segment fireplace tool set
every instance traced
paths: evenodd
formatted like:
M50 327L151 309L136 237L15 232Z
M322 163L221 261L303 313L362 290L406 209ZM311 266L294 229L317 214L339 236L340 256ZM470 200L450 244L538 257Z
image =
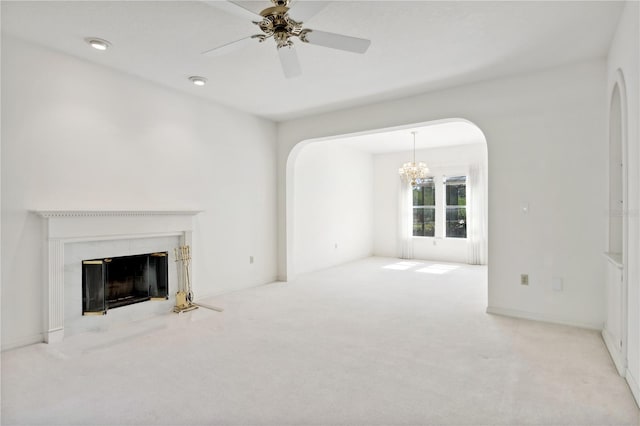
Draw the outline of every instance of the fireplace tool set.
M184 246L180 246L174 249L175 261L179 262L178 285L178 291L176 294L176 304L173 309L174 312L179 313L186 312L197 309L199 307L210 309L215 311L222 312L222 308L194 302L192 293L190 272L191 266L191 251L190 246L186 245Z
M192 302L193 298L193 295L191 287L190 270L191 254L190 246L186 245L187 246L180 246L174 249L175 261L179 262L178 287L178 291L176 294L176 306L174 306L174 312L178 313L190 311L198 308L199 307Z

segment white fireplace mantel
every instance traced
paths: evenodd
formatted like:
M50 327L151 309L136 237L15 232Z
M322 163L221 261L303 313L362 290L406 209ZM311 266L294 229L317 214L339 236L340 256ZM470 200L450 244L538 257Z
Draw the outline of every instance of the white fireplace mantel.
M181 244L192 246L193 218L202 210L32 210L45 220L44 234L46 253L44 257L46 278L45 293L45 342L50 343L63 340L64 335L64 272L65 268L64 255L65 244L77 242L144 238L175 235L180 237Z
M43 217L47 218L54 217L72 217L95 216L165 216L169 215L180 216L194 216L203 211L201 210L34 210L33 212L38 214Z

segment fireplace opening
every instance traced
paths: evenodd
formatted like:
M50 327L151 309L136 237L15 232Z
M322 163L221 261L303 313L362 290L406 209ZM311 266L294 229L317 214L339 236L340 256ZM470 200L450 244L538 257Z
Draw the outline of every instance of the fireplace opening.
M84 260L83 265L82 287L83 293L83 315L97 315L105 314L110 309L151 300L168 300L168 265L167 260L168 252L144 254L109 258Z

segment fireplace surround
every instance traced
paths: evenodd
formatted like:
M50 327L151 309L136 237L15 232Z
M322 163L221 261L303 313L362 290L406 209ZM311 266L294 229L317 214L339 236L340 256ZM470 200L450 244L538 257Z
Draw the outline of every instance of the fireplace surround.
M69 321L69 315L65 316L65 306L69 311L71 306L79 306L82 298L80 285L69 294L65 294L65 275L71 267L65 264L65 252L73 252L81 249L90 251L98 247L109 247L109 256L117 256L115 249L138 245L144 247L150 246L152 250L157 250L152 243L157 240L163 242L162 248L168 245L167 239L175 244L193 246L192 236L194 227L194 218L201 210L129 210L125 211L103 210L36 210L34 212L43 218L43 231L45 246L44 320L44 341L50 343L61 341L65 334L65 319ZM93 258L81 255L80 260ZM87 322L92 317L85 317Z

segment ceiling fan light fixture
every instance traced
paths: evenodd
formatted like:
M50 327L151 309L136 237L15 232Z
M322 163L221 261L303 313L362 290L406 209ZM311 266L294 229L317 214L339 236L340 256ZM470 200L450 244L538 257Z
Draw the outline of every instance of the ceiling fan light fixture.
M302 42L361 54L366 52L371 42L370 40L322 31L317 31L302 27L305 22L324 8L330 2L311 1L271 0L272 5L256 14L233 0L225 1L206 1L211 5L233 13L239 16L250 15L252 23L260 29L261 33L240 39L203 52L201 53L211 56L217 56L222 53L228 52L245 45L249 41L257 39L260 43L272 38L275 42L284 74L287 79L300 75L301 71L296 53L294 51L295 37ZM291 10L295 19L288 14Z
M92 37L87 37L89 38L85 38L85 41L92 47L97 50L104 51L111 47L111 43L108 41L100 38Z
M195 85L200 87L205 85L207 83L207 79L205 77L197 76L190 76L188 79Z
M293 42L290 39L290 35L285 31L276 31L273 36L275 41L276 41L277 47L279 49L285 47L289 47L289 48L293 46Z

